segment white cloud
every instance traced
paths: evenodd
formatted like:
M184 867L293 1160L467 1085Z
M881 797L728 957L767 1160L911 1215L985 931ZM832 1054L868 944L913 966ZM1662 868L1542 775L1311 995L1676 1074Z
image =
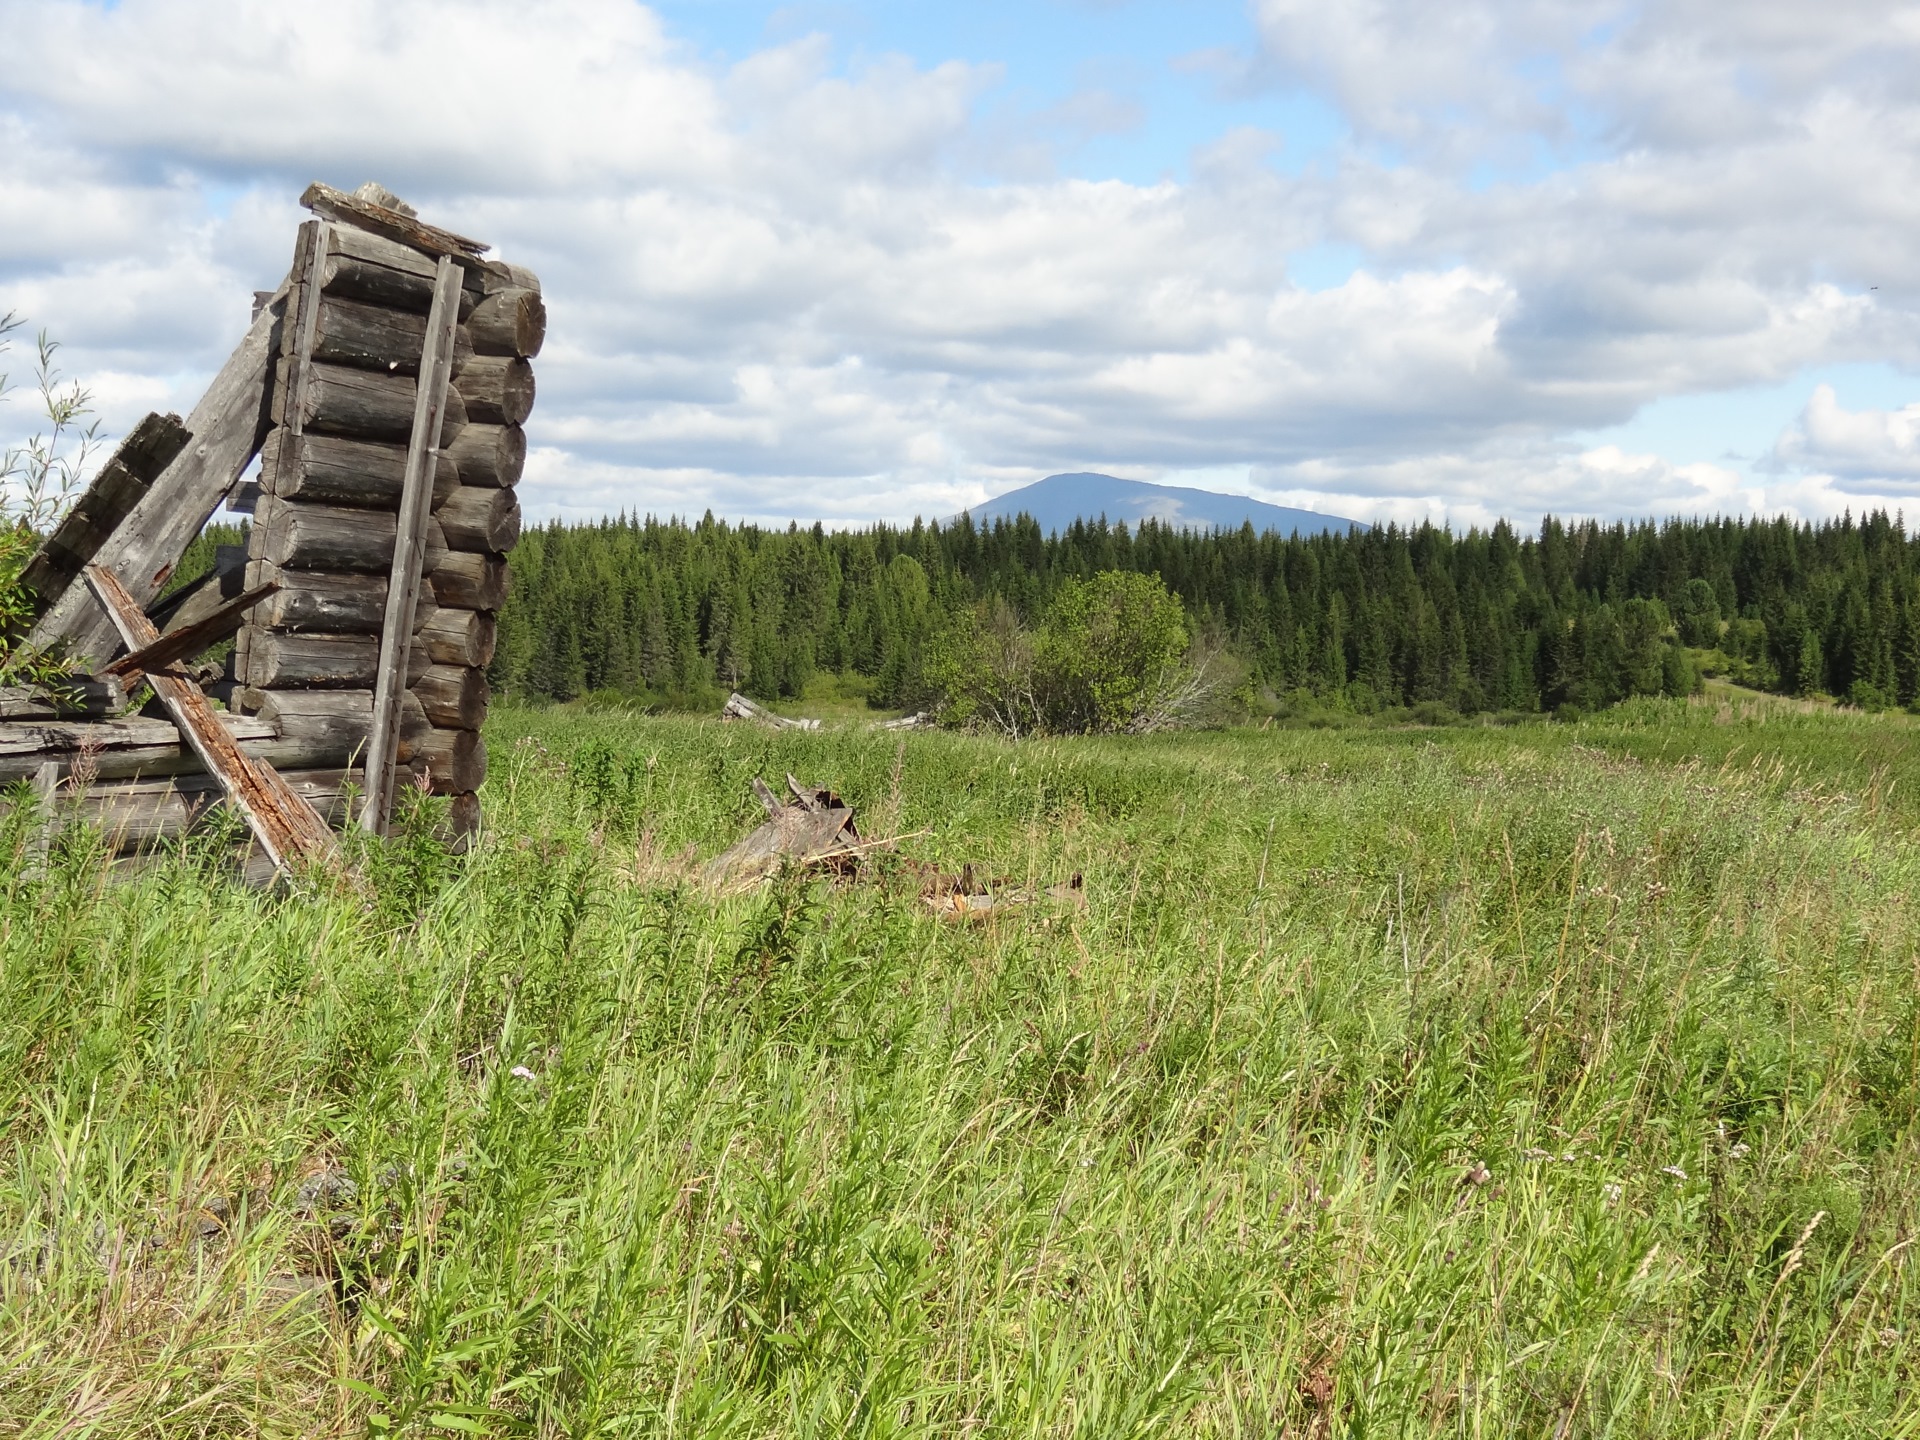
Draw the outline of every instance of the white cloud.
M1097 87L1020 125L980 108L1002 79L996 67L884 57L844 72L817 35L714 66L630 0L353 0L318 8L245 0L0 0L11 60L0 87L0 298L68 338L70 368L92 376L114 429L156 402L183 409L244 324L249 294L284 272L303 182L376 179L544 275L551 315L527 500L550 513L615 509L866 518L944 513L1055 469L1104 468L1147 477L1201 467L1245 467L1271 498L1317 495L1362 517L1807 507L1911 481L1897 439L1838 439L1814 409L1778 454L1792 481L1569 445L1559 436L1621 423L1652 398L1782 380L1809 365L1868 359L1920 367L1920 103L1901 82L1920 58L1915 7L1853 0L1817 8L1678 0L1468 0L1452 6L1259 0L1260 55L1247 58L1241 83L1313 88L1341 108L1353 141L1296 176L1270 166L1280 136L1241 129L1197 153L1186 183L1062 180L1049 171L1051 135L1124 131L1136 118ZM1344 285L1310 292L1288 277L1288 256L1325 244L1357 247L1364 263Z
M1891 493L1912 495L1920 492L1920 402L1894 410L1847 411L1840 404L1832 386L1818 385L1798 421L1781 436L1769 458L1768 468L1780 472L1799 472L1821 477L1834 489L1849 494Z

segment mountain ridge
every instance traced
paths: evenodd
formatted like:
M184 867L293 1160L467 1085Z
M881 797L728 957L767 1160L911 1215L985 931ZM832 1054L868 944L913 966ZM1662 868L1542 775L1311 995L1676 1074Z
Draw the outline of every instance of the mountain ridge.
M1047 532L1063 531L1078 520L1128 524L1132 529L1148 518L1178 528L1202 530L1233 530L1250 521L1258 532L1274 531L1282 535L1312 534L1372 528L1364 522L1317 512L1274 505L1245 496L1120 478L1097 472L1067 472L1047 477L963 511L978 525L1027 513Z

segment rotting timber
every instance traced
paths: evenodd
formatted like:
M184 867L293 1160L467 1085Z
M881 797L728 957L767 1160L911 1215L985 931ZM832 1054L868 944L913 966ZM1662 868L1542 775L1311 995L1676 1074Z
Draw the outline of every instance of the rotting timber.
M315 217L300 226L288 278L257 298L250 328L187 420L154 414L136 425L24 571L37 616L23 642L71 660L72 678L48 690L0 690L0 784L28 780L51 823L73 816L98 826L117 855L133 855L202 828L224 807L251 829L250 870L328 861L337 850L330 827L354 823L383 834L402 786L452 797L452 829L462 839L477 830L496 613L506 597L506 556L519 537L518 483L546 319L538 281L528 269L485 257L488 246L421 222L410 207L376 185L347 194L316 183L301 199ZM159 600L186 549L220 506L254 518L247 547L222 551L211 574ZM231 637L224 665L194 662Z

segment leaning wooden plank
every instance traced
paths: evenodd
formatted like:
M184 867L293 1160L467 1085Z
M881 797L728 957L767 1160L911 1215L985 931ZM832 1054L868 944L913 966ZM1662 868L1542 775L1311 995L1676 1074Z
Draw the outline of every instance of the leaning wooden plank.
M41 544L20 574L19 582L33 599L36 613L45 613L63 594L82 569L146 493L151 484L186 446L192 436L176 415L152 413L135 426L52 533Z
M275 865L284 868L295 859L336 861L339 853L333 834L311 804L295 793L273 767L245 755L197 686L176 671L162 669L149 674L149 683L213 776L220 780L230 803L240 812ZM130 649L138 649L160 638L154 626L115 575L97 564L86 567L86 579Z
M179 660L193 657L238 629L245 611L282 588L276 580L244 592L212 612L187 625L159 634L153 642L130 652L106 666L102 673L118 676L128 683L137 683L138 677Z
M416 613L427 557L428 532L444 410L448 401L454 334L458 321L461 274L450 258L440 259L435 296L426 331L391 567L375 691L373 723L367 754L367 801L361 816L362 827L373 834L386 834L394 793L394 770L399 746L402 696L405 690Z
M266 431L272 355L277 351L285 301L283 293L265 308L186 421L193 440L152 483L144 497L94 555L95 562L119 576L137 608L150 602L163 586L183 552L259 449ZM45 648L64 641L69 655L97 664L109 659L120 645L119 631L85 586L72 586L42 618L30 634L29 643Z
M310 185L301 197L300 204L318 215L347 224L355 225L432 255L448 257L465 264L477 264L489 245L424 223L402 213L317 182Z

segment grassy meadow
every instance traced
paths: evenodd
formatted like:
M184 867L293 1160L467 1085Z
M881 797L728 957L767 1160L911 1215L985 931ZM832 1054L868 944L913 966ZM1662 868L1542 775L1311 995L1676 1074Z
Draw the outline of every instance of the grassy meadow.
M417 838L365 854L362 879L255 894L221 878L213 836L126 881L107 882L94 840L68 831L40 871L17 818L0 835L0 1433L29 1435L1054 1436L1899 1436L1920 1433L1920 783L1909 718L1721 700L1636 702L1576 724L1263 731L1008 745L941 734L797 733L604 713L495 711L486 841L464 858ZM1083 873L1087 906L1048 902L970 926L933 916L900 874L846 886L793 874L738 894L703 889L693 868L758 820L748 780L791 772L852 799L865 831L926 859L1050 883Z

